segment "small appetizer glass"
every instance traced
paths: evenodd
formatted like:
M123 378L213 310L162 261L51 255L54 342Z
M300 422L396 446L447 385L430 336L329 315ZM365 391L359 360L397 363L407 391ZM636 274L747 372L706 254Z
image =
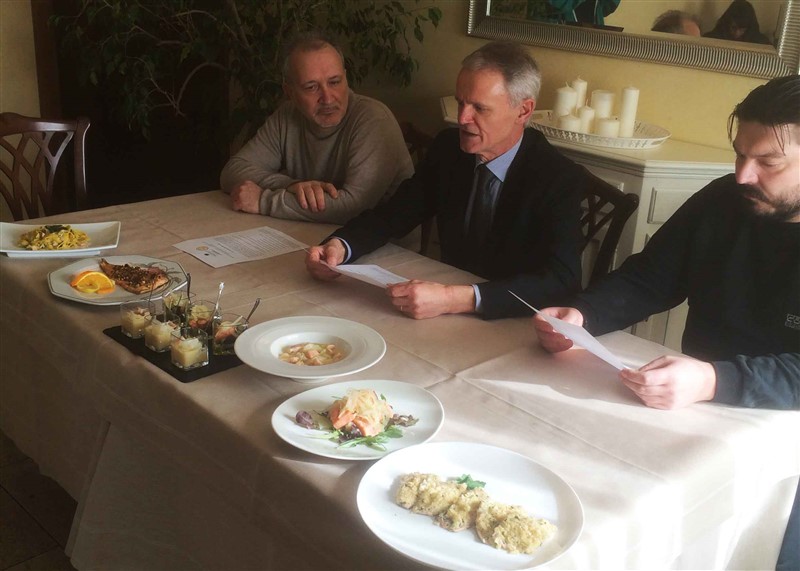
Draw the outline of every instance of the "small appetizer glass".
M189 370L204 366L209 363L208 340L208 336L204 330L190 327L179 327L171 333L171 341L170 345L171 355L171 362L177 367L183 370Z
M151 308L151 314L144 329L144 339L146 347L158 353L164 352L170 349L171 339L171 334L179 327L178 323L167 319L162 302L158 302L158 304Z
M191 293L187 294L186 290L178 290L169 293L163 297L166 319L175 323L184 323L187 308L195 298L195 294Z
M146 299L142 300L136 300L124 302L120 305L120 323L122 333L133 339L140 339L144 334L144 330L147 324L147 320L151 315L149 302Z
M224 313L215 317L213 321L213 331L212 346L214 355L231 355L235 354L234 347L236 340L243 332L247 330L249 324L246 318L238 314L232 313Z
M215 315L214 308L216 303L206 300L192 300L186 308L186 313L183 324L190 327L204 330L210 337L213 333L213 322Z

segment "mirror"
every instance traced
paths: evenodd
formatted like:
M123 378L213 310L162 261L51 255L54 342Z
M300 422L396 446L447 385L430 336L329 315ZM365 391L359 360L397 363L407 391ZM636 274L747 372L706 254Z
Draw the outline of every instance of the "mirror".
M619 32L576 26L525 20L499 18L491 15L491 0L470 0L467 27L468 35L490 39L506 39L532 45L611 57L707 70L764 79L798 73L800 69L800 0L787 0L775 32L777 48L770 46L669 34L653 34Z

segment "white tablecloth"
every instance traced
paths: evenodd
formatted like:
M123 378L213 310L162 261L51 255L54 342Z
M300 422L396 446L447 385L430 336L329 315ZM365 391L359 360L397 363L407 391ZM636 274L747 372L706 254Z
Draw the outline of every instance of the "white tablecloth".
M398 379L427 388L443 402L447 419L435 440L488 443L522 453L556 472L576 490L585 510L585 527L579 542L549 568L773 568L800 471L800 412L746 410L705 403L670 412L646 408L619 383L613 368L580 350L551 357L537 348L528 318L487 321L471 316L446 316L418 322L394 312L381 289L345 277L333 283L317 283L304 272L303 251L215 270L171 245L184 240L269 225L312 245L332 231L330 226L283 221L229 211L225 194L212 192L65 215L57 220L71 222L121 220L122 238L114 255L137 254L179 261L192 276L193 291L212 299L220 281L225 281L224 310L245 313L257 296L263 299L254 323L295 315L329 315L354 320L376 329L387 340L387 354L377 365L345 379ZM281 401L309 387L242 366L184 385L101 333L118 322L117 308L91 306L55 298L48 291L46 275L69 261L0 259L1 378L0 420L4 431L79 501L68 550L77 569L406 569L420 566L385 546L363 525L354 502L359 480L371 463L329 460L294 449L274 435L269 419ZM376 251L369 260L401 275L447 283L471 283L468 274L394 246ZM669 350L622 332L602 338L629 365L639 365Z

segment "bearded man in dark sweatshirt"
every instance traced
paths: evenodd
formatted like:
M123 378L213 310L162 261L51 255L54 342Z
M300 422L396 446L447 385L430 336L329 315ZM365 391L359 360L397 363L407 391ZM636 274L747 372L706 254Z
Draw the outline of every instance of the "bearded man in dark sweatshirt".
M545 308L545 313L585 328L596 335L623 328L688 300L689 310L681 347L687 356L663 356L638 369L620 371L620 380L648 406L671 410L704 400L735 406L800 410L800 75L776 78L752 91L731 113L728 128L736 155L735 173L715 180L690 198L657 232L641 253L630 257L617 271L576 297L569 307ZM796 495L778 563L777 569L800 569L800 509ZM551 353L570 349L572 341L556 332L538 315L533 322L541 345Z

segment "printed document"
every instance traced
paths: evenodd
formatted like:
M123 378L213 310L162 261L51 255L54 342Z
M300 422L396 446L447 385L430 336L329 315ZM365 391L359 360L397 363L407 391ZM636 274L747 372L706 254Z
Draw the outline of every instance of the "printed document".
M295 251L306 249L307 245L279 231L269 227L263 227L219 236L184 241L174 245L179 249L190 254L207 264L215 268L222 267L238 263L268 258Z

